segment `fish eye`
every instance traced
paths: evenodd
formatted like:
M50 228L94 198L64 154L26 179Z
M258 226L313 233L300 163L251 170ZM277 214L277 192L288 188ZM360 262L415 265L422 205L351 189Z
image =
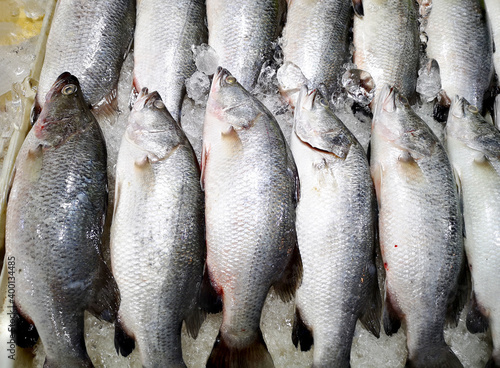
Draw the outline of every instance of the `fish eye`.
M477 107L473 105L469 105L468 108L468 109L470 112L476 114L474 113L478 113L478 109Z
M69 95L74 94L77 90L77 86L73 84L69 84L64 87L63 86L62 93L64 95Z
M165 107L164 103L160 100L156 100L153 104L157 109L161 109Z
M328 107L329 106L328 103L325 98L321 98L319 101L320 105L324 107Z
M227 76L225 80L226 80L227 83L231 85L235 83L236 82L236 78L230 75L228 76Z
M409 105L408 99L404 96L399 96L399 100L402 104L407 105Z

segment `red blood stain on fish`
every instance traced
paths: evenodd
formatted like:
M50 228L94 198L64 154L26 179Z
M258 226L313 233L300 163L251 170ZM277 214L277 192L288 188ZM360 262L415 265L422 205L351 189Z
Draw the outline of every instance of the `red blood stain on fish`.
M384 265L385 270L388 271L389 269L387 262L385 262Z

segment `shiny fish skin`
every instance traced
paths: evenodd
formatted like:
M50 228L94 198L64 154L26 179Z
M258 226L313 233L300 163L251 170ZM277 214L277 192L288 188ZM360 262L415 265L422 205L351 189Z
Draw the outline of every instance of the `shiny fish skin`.
M483 97L490 84L493 72L492 59L492 44L484 10L480 4L480 0L433 0L425 29L428 38L426 51L429 58L436 60L439 64L442 88L450 99L457 95L465 98L481 110L483 105Z
M457 191L450 164L444 149L430 129L411 109L406 100L386 85L379 93L372 124L371 157L370 167L379 205L379 236L382 255L386 272L386 307L384 313L384 326L386 333L391 334L399 328L398 320L405 319L409 362L413 367L461 367L461 364L445 342L443 332L448 306L452 304L459 310L461 306L455 300L459 275L464 261L461 217ZM457 315L449 315L453 320Z
M139 0L137 11L137 23L134 41L134 84L137 91L145 87L152 91L158 91L172 117L179 123L182 102L185 92L185 81L197 70L193 58L192 46L207 42L207 32L205 22L205 2L201 0L187 0L165 1Z
M156 92L147 94L147 90L140 93L131 113L128 126L121 143L117 165L115 208L111 232L111 253L112 269L121 294L121 303L118 315L120 324L127 334L135 338L144 367L184 367L181 348L181 327L184 319L190 333L195 337L203 319L199 312L198 300L205 258L203 196L199 181L200 173L195 154L184 133L170 115Z
M261 336L260 323L262 308L270 287L274 285L275 291L285 299L289 299L294 293L301 273L300 258L296 244L295 217L297 174L295 164L282 133L274 117L262 104L239 85L227 70L220 69L214 78L208 101L204 125L202 160L202 180L205 190L207 254L207 270L215 290L222 298L223 308L223 319L218 338L208 362L207 367L272 367L273 363Z
M279 24L284 5L283 0L207 0L207 16L209 35L209 44L217 53L219 57L219 65L227 69L245 89L249 90L254 87L267 54L271 51L271 43L277 38Z
M369 72L374 80L378 92L386 83L399 89L402 95L411 100L415 95L419 57L419 37L416 7L412 0L363 0L364 16L354 16L353 41L355 47L354 62L358 68Z
M485 0L485 4L486 8L494 44L494 48L493 61L495 73L497 74L497 86L500 90L500 2L496 0ZM500 95L497 95L495 102L494 118L496 126L500 129Z
M335 90L344 65L348 61L349 55L348 33L351 24L352 8L350 1L342 0L293 0L289 6L287 13L287 20L283 32L283 50L284 62L290 62L299 67L303 74L310 82L309 88L318 88L322 82L330 94Z
M107 197L106 154L105 143L99 126L83 99L77 79L65 72L58 79L48 94L41 115L28 135L17 158L15 175L7 210L6 241L7 257L14 256L16 264L16 287L15 302L24 317L34 322L43 343L46 354L46 367L92 367L84 342L84 310L89 310L103 318L113 321L118 303L116 285L107 266L103 261L100 249ZM76 86L78 92L66 95L60 91L70 91L71 86Z
M474 107L470 106L468 102L462 98L453 100L446 128L446 143L451 163L459 180L463 204L463 212L465 227L465 236L464 244L470 271L472 276L473 302L489 324L493 341L493 347L492 358L495 362L496 366L500 366L500 305L499 301L500 287L498 280L498 272L500 268L500 193L500 131L484 120ZM476 332L470 326L470 317L475 316L470 311L466 321L471 332Z
M86 102L93 106L101 103L112 91L116 87L124 57L131 43L135 21L135 1L131 0L101 1L89 0L60 0L57 5L46 47L45 58L38 87L37 102L39 106L43 106L45 96L55 79L63 72L68 71L78 78L82 86L82 91Z
M296 303L298 313L305 324L312 332L314 343L314 367L349 367L350 353L356 322L361 315L373 305L379 311L373 310L373 333L378 336L380 325L380 296L374 260L374 234L376 215L374 192L366 155L362 147L339 119L328 109L314 92L307 94L307 87L301 91L295 111L295 130L291 139L291 148L298 168L301 192L297 212L297 235L304 268L303 281L297 292Z

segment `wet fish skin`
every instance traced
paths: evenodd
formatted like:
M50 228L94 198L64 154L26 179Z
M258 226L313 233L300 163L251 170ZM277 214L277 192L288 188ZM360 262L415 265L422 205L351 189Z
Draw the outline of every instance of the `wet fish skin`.
M135 19L135 1L131 0L103 1L77 0L60 0L57 5L46 47L45 59L41 73L36 101L39 106L43 108L44 98L53 82L61 73L68 71L79 79L85 101L92 106L101 105L105 97L110 104L116 94L113 92L117 85L121 67L126 53L132 41Z
M181 328L184 319L191 335L196 336L204 317L198 305L199 294L205 259L203 196L200 185L200 173L198 163L192 148L181 128L170 115L157 92L149 93L144 89L139 96L130 115L128 127L122 140L117 163L116 195L115 208L111 232L111 253L112 269L122 296L118 314L121 328L130 336L135 338L144 367L185 367L181 347Z
M468 103L465 99L456 97L452 103L446 127L446 144L451 163L458 179L463 205L463 212L466 236L464 240L464 244L472 280L473 295L471 308L467 318L467 327L472 332L481 332L490 327L493 341L493 350L490 362L495 366L500 365L500 310L498 300L500 289L496 276L500 267L500 256L498 252L500 245L500 236L498 232L500 225L500 131L484 120L476 108Z
M299 203L297 207L297 235L304 268L303 280L295 299L298 316L312 333L314 342L313 367L349 367L351 347L357 320L365 314L366 324L377 338L380 330L380 310L381 304L374 258L374 233L376 222L375 197L366 155L362 147L346 127L329 109L326 101L304 87L301 91L295 110L294 132L291 139L291 147L298 169L301 190ZM305 341L299 336L302 351Z
M354 19L353 34L353 43L355 47L353 60L357 67L370 73L374 80L377 90L381 90L384 84L388 84L397 88L403 96L411 100L415 97L419 58L419 31L415 3L411 0L362 0L364 16L356 15Z
M351 26L352 8L350 1L338 0L321 1L317 0L295 0L290 2L287 12L287 20L283 32L283 49L284 63L292 63L298 67L309 82L308 87L313 88L318 88L320 84L324 84L329 94L338 89L338 85L344 65L349 59L349 44L348 40L349 28Z
M293 158L279 127L273 116L259 101L243 88L227 70L221 68L214 78L209 96L204 124L202 162L202 181L205 191L207 255L207 268L211 283L218 294L222 297L223 319L218 337L206 367L270 367L274 366L266 347L259 327L263 305L271 285L284 300L289 300L294 293L301 276L300 256L296 247L295 218L295 209L297 198L297 173Z
M416 367L462 367L461 363L444 341L443 330L447 316L455 322L462 306L457 283L464 263L462 231L462 224L457 191L450 164L444 149L430 129L411 109L406 99L400 96L395 89L385 86L378 96L373 117L370 166L379 205L379 236L382 255L386 272L386 302L383 319L386 333L391 334L397 331L403 318L407 327L408 365Z
M207 31L204 18L206 14L205 1L200 0L163 1L142 0L138 3L137 12L137 23L134 41L134 84L137 91L145 87L153 91L158 91L168 110L176 121L180 122L181 106L185 91L185 81L197 70L193 58L192 46L199 45L207 42Z
M35 324L44 345L47 367L92 367L84 342L84 310L89 310L97 316L110 321L114 320L119 302L116 284L101 254L101 238L107 201L106 148L100 127L85 103L77 78L65 72L57 80L47 95L44 107L36 123L24 142L16 161L15 176L7 207L6 242L7 257L15 257L16 285L15 303L22 316Z
M242 0L207 0L207 16L209 35L209 45L215 50L219 57L219 65L229 70L245 89L250 90L255 86L262 66L267 55L271 50L271 44L278 36L280 20L285 7L283 0L256 0L252 1Z
M426 50L428 58L435 59L439 63L442 88L450 99L457 95L462 96L481 110L483 105L483 97L490 84L493 73L492 56L492 43L484 9L480 4L480 0L442 0L432 2L425 29L428 38Z

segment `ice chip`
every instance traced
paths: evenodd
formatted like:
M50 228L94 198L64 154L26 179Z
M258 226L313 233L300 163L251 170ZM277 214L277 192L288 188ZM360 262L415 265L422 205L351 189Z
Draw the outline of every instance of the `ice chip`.
M277 78L279 89L284 98L287 100L292 107L294 106L299 92L302 85L307 84L307 80L303 74L298 66L293 63L289 62L285 62L277 71Z
M208 76L200 71L196 71L190 78L186 79L186 86L187 94L191 99L195 101L195 103L201 105L205 105L208 98L208 94L210 89L210 82Z
M376 88L375 83L370 73L360 69L349 69L342 75L342 84L348 95L355 101L362 105L368 105L373 98Z
M219 64L219 59L217 54L214 49L207 44L202 44L199 46L192 46L193 55L197 69L206 75L211 75L215 73Z
M418 72L418 76L416 90L426 101L432 101L437 95L441 89L441 81L440 77L439 66L437 62L433 59L430 59L427 64L422 66Z

